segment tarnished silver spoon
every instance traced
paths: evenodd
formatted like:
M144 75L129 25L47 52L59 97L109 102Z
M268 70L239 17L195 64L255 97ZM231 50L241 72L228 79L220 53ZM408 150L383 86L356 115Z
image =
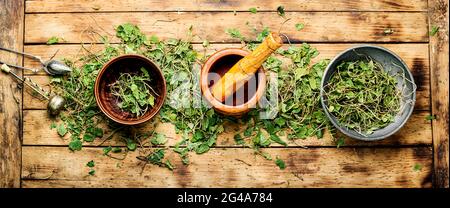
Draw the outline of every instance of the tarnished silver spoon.
M0 50L8 51L9 52L19 54L36 60L40 62L42 66L41 70L42 69L47 73L51 75L63 75L71 72L72 71L70 67L69 67L65 64L59 61L55 60L53 60L53 58L56 54L56 53L47 61L43 61L41 57L33 55L28 53L12 50L13 49L4 48L0 46ZM40 70L38 69L32 69L12 64L5 63L0 60L0 64L6 64L11 67L27 70L29 70L35 73Z

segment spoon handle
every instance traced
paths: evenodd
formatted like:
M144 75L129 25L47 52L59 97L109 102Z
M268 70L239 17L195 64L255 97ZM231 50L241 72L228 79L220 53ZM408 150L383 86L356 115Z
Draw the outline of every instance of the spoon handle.
M33 71L31 72L35 73L39 70L35 69L33 69L20 66L16 65L10 64L0 61L0 64L5 64L9 66L10 67L21 69L26 70Z
M4 48L0 46L0 50L8 51L9 52L23 55L33 59L37 60L42 63L43 63L41 58L38 56L33 55L28 53L12 50L13 49Z
M42 96L46 99L49 100L48 94L50 94L28 77L26 77L23 79L13 72L11 70L8 65L4 64L1 66L1 70L12 75L14 75L12 76L21 82L21 83L25 84L31 88Z

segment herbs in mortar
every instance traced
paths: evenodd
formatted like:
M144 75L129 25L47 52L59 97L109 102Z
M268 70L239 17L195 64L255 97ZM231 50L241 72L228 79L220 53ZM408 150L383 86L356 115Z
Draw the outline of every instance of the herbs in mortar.
M144 67L140 68L141 74L122 73L117 80L109 86L111 93L117 100L117 106L123 111L131 113L133 117L138 117L143 116L147 112L154 106L156 97L159 96L155 91L150 84L151 78L147 70Z

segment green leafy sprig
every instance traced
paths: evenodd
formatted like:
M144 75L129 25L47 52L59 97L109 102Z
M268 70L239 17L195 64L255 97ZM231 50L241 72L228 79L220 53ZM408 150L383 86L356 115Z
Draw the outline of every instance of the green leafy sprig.
M124 111L130 113L134 117L138 117L142 116L154 106L156 97L160 96L157 93L150 84L151 78L148 71L144 67L140 68L141 74L122 73L116 81L109 86L112 94L117 100L117 106Z

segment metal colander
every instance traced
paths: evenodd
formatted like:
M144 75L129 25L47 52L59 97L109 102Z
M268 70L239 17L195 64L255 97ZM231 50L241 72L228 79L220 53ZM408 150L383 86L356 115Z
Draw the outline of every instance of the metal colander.
M360 140L369 141L381 140L390 136L399 130L407 121L412 114L416 98L416 91L417 87L410 71L407 66L401 58L391 51L383 47L370 45L360 45L348 49L337 55L328 65L324 73L321 85L321 104L327 116L334 126L347 136ZM327 106L327 102L324 90L339 64L344 61L353 61L360 60L364 57L369 57L375 61L382 65L383 69L398 79L397 87L402 93L402 98L400 111L396 116L394 122L383 128L376 130L371 134L364 134L340 125L334 115L329 112Z

